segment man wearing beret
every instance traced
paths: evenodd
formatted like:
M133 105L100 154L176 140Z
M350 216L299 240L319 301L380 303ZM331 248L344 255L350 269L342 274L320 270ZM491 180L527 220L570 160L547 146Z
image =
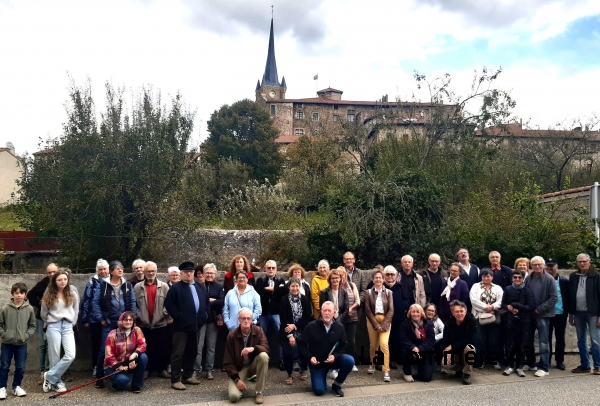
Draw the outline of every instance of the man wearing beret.
M174 390L186 390L185 384L197 385L201 382L193 377L193 364L197 354L197 348L198 342L197 337L198 333L207 320L207 312L209 308L209 297L204 287L194 280L194 262L187 261L178 266L181 273L181 280L171 286L165 300L165 307L173 320L173 345L171 359L171 385Z

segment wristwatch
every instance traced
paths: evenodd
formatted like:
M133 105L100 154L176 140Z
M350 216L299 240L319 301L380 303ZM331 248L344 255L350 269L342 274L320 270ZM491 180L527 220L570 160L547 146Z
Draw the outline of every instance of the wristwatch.
M234 383L237 384L237 383L240 379L241 378L237 377L234 379Z

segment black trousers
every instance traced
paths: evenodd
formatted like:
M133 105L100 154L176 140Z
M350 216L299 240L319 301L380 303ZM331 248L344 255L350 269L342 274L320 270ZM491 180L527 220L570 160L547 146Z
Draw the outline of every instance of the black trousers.
M102 323L90 323L91 347L93 368L95 368L97 363L100 348L101 344L102 334ZM103 368L103 366L100 367Z
M528 338L529 328L530 327L529 323L518 322L505 322L503 321L501 330L507 331L505 344L506 358L506 365L512 368L522 369L525 363L526 354L524 348Z
M171 382L175 383L192 377L193 371L193 365L197 355L198 337L198 332L194 331L195 332L173 332L171 363Z
M404 360L400 343L400 336L401 326L403 322L402 320L392 320L388 344L390 356L390 360L395 362L399 364L403 364Z
M343 324L344 326L347 340L346 353L353 357L355 356L356 342L356 334L358 322L348 322Z
M550 351L549 362L549 366L551 363L553 354L554 354L556 363L564 363L565 345L565 333L568 316L566 313L557 315L550 319L549 326L549 347ZM552 338L554 333L555 339L555 349L553 352L553 342Z
M145 338L147 347L146 352L148 359L148 363L146 369L150 373L154 371L158 373L166 370L170 360L170 346L164 344L170 340L170 336L167 325L164 327L151 329L149 328L141 328Z

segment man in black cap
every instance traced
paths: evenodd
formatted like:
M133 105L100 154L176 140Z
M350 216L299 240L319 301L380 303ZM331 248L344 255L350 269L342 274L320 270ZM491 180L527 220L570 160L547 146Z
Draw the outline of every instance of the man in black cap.
M193 365L196 358L198 342L197 335L200 330L207 320L207 312L209 308L209 297L204 286L194 281L194 262L187 261L178 266L181 273L181 281L172 285L167 294L165 301L165 307L173 320L173 345L171 359L171 378L172 388L178 390L186 390L185 384L197 385L201 383L193 376Z
M557 290L558 298L555 308L555 316L550 318L549 325L549 345L550 351L549 364L551 364L552 356L554 354L557 369L565 370L564 360L565 348L565 335L566 325L568 317L568 312L564 309L569 300L569 280L563 276L558 274L558 265L556 259L549 258L546 264L546 272L554 278ZM555 338L555 350L553 351L552 341L553 331Z

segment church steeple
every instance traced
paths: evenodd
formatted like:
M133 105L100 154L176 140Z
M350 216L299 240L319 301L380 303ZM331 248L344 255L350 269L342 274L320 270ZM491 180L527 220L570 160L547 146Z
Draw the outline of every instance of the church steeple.
M270 34L269 42L268 53L265 70L262 81L261 86L276 86L280 87L282 85L279 83L278 76L275 55L274 42L274 38L273 19L271 19Z
M284 77L281 83L279 81L275 56L274 37L274 30L273 17L271 21L269 42L267 59L262 81L259 80L255 91L256 101L269 102L272 100L280 100L285 99L285 95L287 88Z

